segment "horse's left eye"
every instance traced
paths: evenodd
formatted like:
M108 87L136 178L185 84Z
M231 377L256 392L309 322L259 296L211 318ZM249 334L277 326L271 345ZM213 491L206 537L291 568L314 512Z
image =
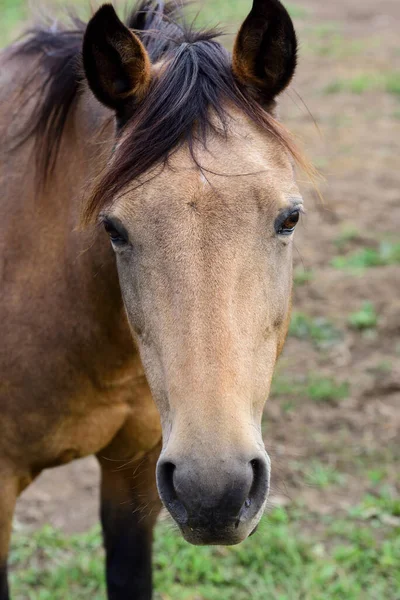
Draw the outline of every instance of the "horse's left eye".
M295 210L286 217L284 221L280 223L277 229L277 233L283 235L289 235L294 231L295 227L299 220L300 216L300 210Z
M104 228L109 236L112 243L118 245L126 244L128 240L126 231L123 227L118 224L114 223L111 219L105 219L103 222Z

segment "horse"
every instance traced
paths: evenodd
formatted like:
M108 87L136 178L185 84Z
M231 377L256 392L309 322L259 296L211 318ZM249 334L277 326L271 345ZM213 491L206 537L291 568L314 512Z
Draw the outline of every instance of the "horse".
M237 35L232 54L222 47L217 30L199 30L185 22L181 9L173 2L146 0L135 6L124 23L111 4L105 4L85 23L74 17L71 25L39 25L2 52L0 59L1 203L0 269L2 341L0 351L0 600L10 600L6 567L16 498L44 470L91 454L97 457L101 472L101 520L105 550L108 599L149 600L152 596L151 558L153 527L163 504L186 540L193 544L237 544L254 532L266 506L270 484L270 461L262 439L261 420L274 368L287 334L291 306L293 233L304 204L295 180L294 165L306 161L277 115L277 97L287 88L296 69L297 41L291 18L279 0L255 0Z

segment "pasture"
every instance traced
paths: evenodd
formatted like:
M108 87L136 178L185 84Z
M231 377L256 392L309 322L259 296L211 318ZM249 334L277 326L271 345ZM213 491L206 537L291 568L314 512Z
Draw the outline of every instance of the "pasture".
M294 310L288 340L278 366L264 418L264 438L272 460L272 492L270 508L255 536L233 548L196 548L185 543L168 519L160 519L154 553L156 600L371 600L400 598L400 480L398 471L400 423L400 249L398 230L400 219L400 174L398 162L400 151L400 54L398 43L400 8L397 0L339 0L329 3L318 0L293 0L288 4L300 39L299 69L294 84L282 97L281 118L297 134L324 178L321 184L324 204L306 181L302 185L307 211L296 234ZM105 598L101 541L97 518L97 468L91 458L44 474L22 497L17 510L11 558L11 588L16 600L64 600ZM232 33L250 8L248 0L207 0L199 20L207 24L219 21ZM24 0L0 0L0 39L3 46L19 33L29 12Z

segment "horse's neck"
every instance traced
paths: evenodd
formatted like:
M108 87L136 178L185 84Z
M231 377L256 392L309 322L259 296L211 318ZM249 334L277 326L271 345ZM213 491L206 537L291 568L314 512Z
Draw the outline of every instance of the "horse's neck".
M91 182L103 169L113 146L114 125L109 115L86 91L79 97L68 118L54 172L50 177L45 188L38 188L35 170L35 147L33 138L16 147L14 130L18 129L19 123L14 123L15 109L9 99L15 92L21 94L21 84L27 72L18 72L17 65L7 63L7 69L0 72L0 177L2 219L0 223L0 279L5 282L4 300L0 305L0 321L11 323L20 321L39 324L48 334L49 352L75 355L78 347L83 365L93 370L93 379L104 377L111 381L137 360L121 297L114 255L105 233L97 228L82 230L80 223L82 200ZM29 113L16 115L20 119L29 118ZM28 291L29 303L23 301Z

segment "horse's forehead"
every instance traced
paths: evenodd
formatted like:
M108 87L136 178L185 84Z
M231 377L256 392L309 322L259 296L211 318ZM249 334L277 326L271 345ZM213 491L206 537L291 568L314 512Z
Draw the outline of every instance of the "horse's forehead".
M233 200L242 201L244 194L263 197L270 202L284 203L287 196L298 195L291 160L277 140L272 137L259 132L254 127L233 129L228 136L211 134L206 147L200 146L194 149L194 158L188 147L184 145L170 157L167 168L163 168L141 191L142 196L150 198L167 192L171 200L175 198L179 200L212 196L217 197L229 197Z

